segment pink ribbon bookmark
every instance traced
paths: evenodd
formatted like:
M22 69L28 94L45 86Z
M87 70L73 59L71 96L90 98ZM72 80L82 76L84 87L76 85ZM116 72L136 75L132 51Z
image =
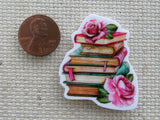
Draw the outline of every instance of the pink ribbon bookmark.
M105 61L104 66L103 72L104 71L105 72L106 71L107 61Z
M75 80L73 73L73 68L69 68L69 76L71 81Z

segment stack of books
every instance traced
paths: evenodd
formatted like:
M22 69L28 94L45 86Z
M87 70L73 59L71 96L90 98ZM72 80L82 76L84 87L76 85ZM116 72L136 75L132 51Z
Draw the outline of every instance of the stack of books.
M63 66L63 72L65 75L66 79L67 80L63 82L66 83L69 88L69 90L67 94L71 96L80 96L97 97L99 94L98 87L103 86L104 82L105 82L106 78L113 78L113 76L117 74L118 70L123 67L124 68L126 67L122 66L126 64L122 64L124 59L127 54L127 50L124 46L124 42L126 39L126 33L118 32L116 32L112 34L114 38L110 40L102 37L99 41L98 39L95 43L87 43L83 34L77 34L75 37L75 43L80 43L81 45L82 46L71 53L69 55L71 59Z

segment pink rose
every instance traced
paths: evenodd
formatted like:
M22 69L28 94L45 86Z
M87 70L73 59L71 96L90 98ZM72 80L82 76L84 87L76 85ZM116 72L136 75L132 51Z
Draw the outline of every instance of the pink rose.
M134 102L135 88L129 80L122 75L118 75L120 76L115 76L112 81L112 79L106 79L106 81L104 85L104 89L108 91L109 93L108 99L109 97L109 99L112 103L113 104L117 106L124 106L122 105L126 106L130 105Z
M84 28L83 26L82 32L86 37L86 41L90 43L92 43L97 40L98 40L102 37L107 34L106 23L102 22L98 22L96 19L92 19L94 20L91 20L85 23Z

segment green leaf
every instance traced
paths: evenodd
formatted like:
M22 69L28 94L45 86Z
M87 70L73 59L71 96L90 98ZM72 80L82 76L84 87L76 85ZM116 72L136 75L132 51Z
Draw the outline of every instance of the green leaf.
M110 101L109 102L108 97L104 97L100 98L97 98L97 100L101 103L109 103Z
M107 39L113 39L113 35L110 33L109 32L106 36Z
M98 88L99 92L100 92L99 97L104 97L108 96L109 93L103 88Z
M129 64L126 62L122 62L120 69L117 71L116 75L125 75L129 73L130 69Z
M125 77L131 82L132 82L134 78L133 74L127 74Z
M112 34L116 31L113 30L107 30L107 32Z
M108 24L106 27L109 32L112 33L117 32L115 31L119 28L114 24Z

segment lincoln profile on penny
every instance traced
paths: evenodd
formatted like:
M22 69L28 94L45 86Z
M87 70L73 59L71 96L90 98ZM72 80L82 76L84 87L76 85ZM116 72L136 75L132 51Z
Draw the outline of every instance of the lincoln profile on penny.
M32 34L32 38L28 46L28 49L31 51L33 51L37 53L37 52L42 53L44 53L42 52L46 50L45 44L46 46L47 42L49 42L47 39L48 35L47 31L48 33L48 30L47 25L45 21L46 20L44 20L41 18L37 18L31 22L30 25L30 29Z
M56 33L54 33L54 27L53 29L49 26L53 26L53 22L51 23L50 24L51 20L48 20L48 21L44 18L47 16L43 17L39 16L41 17L36 17L33 19L28 20L28 24L24 24L24 26L28 28L29 29L24 29L19 32L19 37L20 43L24 49L25 50L29 53L33 55L40 56L46 55L52 52L57 46L57 38L59 37L54 38L54 37ZM22 26L23 27L23 23ZM57 28L58 30L58 27Z

